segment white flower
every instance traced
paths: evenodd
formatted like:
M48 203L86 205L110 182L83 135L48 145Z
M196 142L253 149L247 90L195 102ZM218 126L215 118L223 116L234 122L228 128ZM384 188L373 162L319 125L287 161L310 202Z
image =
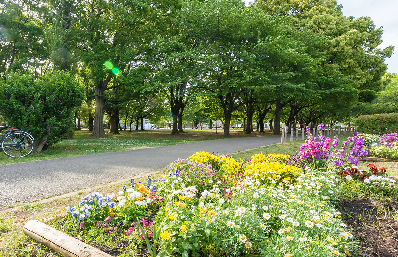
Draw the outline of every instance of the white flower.
M267 227L263 224L260 224L260 226L264 231L266 228Z
M300 237L298 240L301 242L305 242L307 239L304 237Z
M309 221L306 221L305 224L307 227L313 227L313 222Z
M118 204L118 207L120 207L124 206L125 202L126 204L126 199L121 200Z
M346 179L348 181L352 180L352 178L349 174L348 176L347 174Z
M271 217L269 213L263 213L263 217L267 220L269 220Z
M280 215L279 217L280 219L284 219L288 216L284 214L282 215Z
M242 241L240 242L245 243L247 241L247 237L244 235L240 235L239 237L239 241Z
M235 227L235 223L232 221L228 221L227 224L228 227L233 228Z
M221 205L226 201L222 198L219 199L219 204Z
M252 204L252 208L251 208L253 211L256 210L256 205L254 204Z
M254 193L253 196L255 198L259 198L259 194L258 193Z
M268 211L268 207L266 206L261 207L266 211L267 209Z
M365 184L369 184L370 183L370 179L368 178L367 177L364 181Z
M244 212L245 214L246 208L244 207L239 207L235 212L236 216L241 216Z

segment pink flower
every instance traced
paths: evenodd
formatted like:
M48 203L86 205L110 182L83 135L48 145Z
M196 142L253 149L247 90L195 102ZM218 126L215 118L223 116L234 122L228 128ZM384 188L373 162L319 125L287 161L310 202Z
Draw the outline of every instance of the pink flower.
M394 184L390 184L389 187L389 188L393 188L394 186Z
M109 216L103 221L107 223L111 221L111 217Z
M81 222L80 224L80 228L81 230L84 226L84 222Z
M378 182L374 182L373 185L375 186L379 186L379 183Z

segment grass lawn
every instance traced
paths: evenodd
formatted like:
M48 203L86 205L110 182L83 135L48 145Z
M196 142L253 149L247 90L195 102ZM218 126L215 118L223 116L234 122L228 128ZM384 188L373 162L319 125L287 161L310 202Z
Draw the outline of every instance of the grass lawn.
M339 202L335 203L337 209L341 210L343 220L354 235L360 246L359 256L398 256L397 248L398 226L398 207L395 197L386 197L365 193L354 186L342 188ZM95 191L105 195L118 192L127 181L120 181L115 183L101 185L65 195L47 199L38 202L24 203L12 208L0 211L0 256L62 256L33 241L22 233L22 227L29 220L35 219L44 222L48 222L62 216L66 215L66 206L78 204L81 197ZM185 143L199 140L222 139L221 131L217 134L207 131L187 130L187 133L171 138L168 131L158 131L130 132L125 132L120 135L111 135L105 139L90 138L88 131L79 131L73 139L66 140L55 146L51 150L54 154L45 153L27 158L28 161L50 158L88 154L95 148L97 152L119 151L131 149L138 147L148 147L159 146L163 140L165 144ZM260 152L267 154L273 153L286 154L296 154L303 141L299 140L236 153L231 157L247 160L253 155ZM385 166L390 176L398 178L398 162L376 162L377 167ZM366 168L369 161L359 163L359 168ZM135 179L145 181L146 175L141 177ZM111 139L121 140L113 144ZM237 131L236 136L244 133ZM122 141L126 145L119 146ZM66 153L60 153L66 149ZM258 136L256 133L251 136Z
M25 158L12 158L0 153L0 165L5 164L43 160L75 156L109 152L125 151L139 148L164 146L188 143L198 141L223 139L223 131L219 129L218 131L206 129L208 130L187 129L182 133L175 135L171 135L171 130L165 129L152 129L154 130L136 131L122 131L116 135L107 133L105 138L94 138L88 130L75 131L73 138L63 140L52 146L47 150L39 154L33 153ZM244 134L242 130L230 130L231 137L251 137L264 136L263 133L254 132L249 135Z

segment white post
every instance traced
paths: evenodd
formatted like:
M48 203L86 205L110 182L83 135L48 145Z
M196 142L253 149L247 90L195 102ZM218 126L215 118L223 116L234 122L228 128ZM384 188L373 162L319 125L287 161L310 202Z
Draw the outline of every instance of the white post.
M296 140L298 140L298 128L296 128Z
M291 128L291 130L290 141L293 141L293 128Z
M304 140L305 134L304 136L305 132L305 129L304 128L300 130L302 130L302 140Z
M338 135L342 134L341 133L341 128L338 128Z
M283 143L284 139L284 127L282 127L282 132L281 139L281 143Z

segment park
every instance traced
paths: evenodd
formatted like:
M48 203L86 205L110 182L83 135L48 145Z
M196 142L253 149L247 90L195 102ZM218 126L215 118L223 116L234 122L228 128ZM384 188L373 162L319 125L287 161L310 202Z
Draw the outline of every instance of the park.
M337 0L257 0L251 3L238 0L6 0L0 2L0 124L1 128L0 153L0 256L152 256L266 256L270 257L325 256L398 256L398 105L398 74L387 72L386 60L393 55L394 46L381 48L383 32L369 17L348 17L343 14L343 7ZM15 135L25 135L29 142L19 139Z

